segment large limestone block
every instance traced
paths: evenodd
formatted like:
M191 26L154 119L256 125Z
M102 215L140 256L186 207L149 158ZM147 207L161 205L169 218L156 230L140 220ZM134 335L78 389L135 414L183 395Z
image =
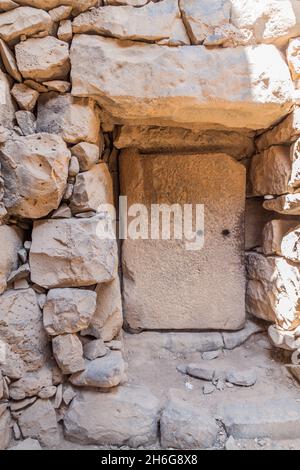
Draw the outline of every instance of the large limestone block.
M70 208L74 214L92 210L93 211L97 212L101 211L101 206L107 204L113 205L113 188L112 179L106 163L100 163L93 166L90 170L80 173L77 175L72 196L70 203Z
M262 235L262 246L264 254L269 255L279 255L296 262L300 262L299 241L299 220L282 220L276 219L268 222L264 227Z
M250 156L254 153L254 147L253 138L249 135L233 131L215 130L206 130L200 129L196 130L172 127L144 126L125 126L120 127L113 144L119 149L126 148L137 148L144 153L149 153L160 152L164 153L178 151L208 153L224 152L239 159Z
M13 270L17 269L18 265L18 253L19 249L23 246L23 234L22 230L14 226L0 225L0 245L2 248L0 251L0 293L1 295L6 288L6 282L9 276Z
M6 42L13 43L17 42L21 35L31 36L41 32L49 32L52 22L50 15L46 12L40 9L28 7L21 7L1 14L0 19L0 37Z
M65 288L67 289L52 289L48 292L46 302L43 311L43 316L44 326L48 334L54 336L69 333L75 333L88 327L95 312L97 295L95 292L89 290Z
M51 80L66 79L70 70L69 48L67 43L51 36L48 36L43 38L31 38L16 45L15 49L18 68L24 79L31 79L40 82Z
M194 214L196 204L204 204L204 247L195 249L186 244L187 240L172 239L127 239L123 241L124 313L127 324L134 329L223 329L234 330L242 327L245 319L244 302L243 236L244 230L245 182L245 168L226 154L164 155L141 155L132 151L124 151L121 155L121 192L128 197L128 207L137 203L146 205L149 209L151 204L179 204L179 211L186 204L194 204ZM129 220L129 229L134 220L132 216ZM203 230L199 223L196 230Z
M32 281L46 288L87 286L102 282L109 282L117 276L117 263L118 259L116 242L110 219L106 213L86 219L54 219L35 222L32 234L32 243L30 254L31 277Z
M125 445L135 448L139 446L147 446L155 443L157 438L159 410L159 402L146 387L129 387L123 386L110 393L99 393L99 391L85 391L77 395L70 405L64 420L64 427L67 438L73 441L85 444L113 445L120 446Z
M47 132L61 135L67 143L74 144L84 141L91 143L97 143L99 138L100 124L99 114L97 110L94 100L86 98L76 98L67 93L63 95L55 92L43 93L38 102L37 132Z
M267 257L258 253L250 253L247 257L247 269L249 281L247 286L246 303L248 313L268 321L275 322L285 329L292 329L300 324L300 274L299 265L280 257L271 256Z
M0 338L9 344L13 353L17 354L24 362L28 371L34 371L44 364L47 353L47 340L42 321L42 313L38 305L36 294L32 289L22 290L9 290L0 296Z
M68 166L71 155L65 143L60 136L43 133L26 136L17 136L13 139L7 140L0 150L0 158L4 180L4 203L9 213L20 216L34 219L42 217L46 215L52 210L57 209L64 193L66 186L68 174Z
M182 21L180 11L178 5L178 0L164 0L163 2L155 3L151 2L141 8L133 8L130 6L121 6L118 8L111 6L100 7L79 15L73 22L73 33L87 33L98 34L123 39L152 42L163 41L167 44L176 45L191 44Z
M10 83L7 75L0 70L0 125L4 127L9 129L13 128L14 122L15 105L14 104L10 92Z
M121 329L123 324L123 318L121 294L119 276L111 282L98 284L96 289L97 299L96 311L91 320L89 327L81 333L83 334L95 336L96 338L100 338L104 341L111 341L117 336Z
M196 124L217 125L234 128L245 128L254 129L267 128L289 112L294 92L288 67L278 50L272 45L219 49L211 49L185 46L174 48L150 44L139 44L82 34L74 37L71 50L72 76L72 92L74 96L93 96L108 113L126 123L134 122L161 125L172 124L192 126Z
M256 143L257 147L260 151L265 149L273 145L289 144L297 139L300 134L300 107L297 106L284 120L270 130L264 133L257 139Z
M300 138L291 146L272 146L260 154L255 155L252 159L250 174L253 195L257 196L264 195L279 195L287 193L291 193L299 191L300 183Z

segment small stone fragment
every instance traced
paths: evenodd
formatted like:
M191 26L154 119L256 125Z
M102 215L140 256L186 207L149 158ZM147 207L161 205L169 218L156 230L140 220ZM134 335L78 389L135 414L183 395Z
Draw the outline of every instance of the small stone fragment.
M9 410L6 410L0 417L0 450L4 450L8 447L11 437L11 418Z
M66 384L64 387L63 392L63 402L68 406L75 397L76 395L76 393L74 389L70 384Z
M53 91L61 93L68 93L66 92L70 91L71 85L69 82L60 80L53 80L51 81L43 82L43 85L45 85L49 91Z
M80 142L71 149L72 155L76 156L79 162L81 172L82 171L86 171L92 168L99 160L99 148L97 145L86 142Z
M91 360L105 356L109 351L109 349L105 344L102 339L97 339L99 340L94 340L89 342L84 345L83 350L84 355L86 359Z
M30 111L20 110L21 111L17 111L15 115L16 117L17 122L21 130L23 135L26 136L30 135L35 134L36 128L36 122L34 114Z
M57 36L61 41L70 42L71 42L73 35L72 26L72 22L69 20L62 20L59 25L58 31L57 32Z
M83 355L83 350L81 342L75 334L59 335L52 339L53 354L59 367L64 374L72 374L84 370L85 366Z
M72 6L70 5L61 5L57 7L52 9L48 12L53 22L58 23L59 21L67 19L71 14L72 8Z
M76 177L78 174L80 170L79 163L77 157L73 156L72 156L70 161L69 170L69 176L74 177Z
M7 280L8 284L9 283L22 279L28 279L30 275L30 267L28 263L25 263L25 264L21 266L16 270L11 273Z
M68 205L64 203L62 203L59 207L59 208L54 211L51 216L51 218L56 219L62 219L66 218L67 219L72 217L72 213Z
M21 437L21 432L19 427L17 423L15 422L13 425L13 430L14 438L17 440L21 439L22 435Z
M203 393L204 395L211 394L214 392L215 392L216 388L212 383L208 383L203 386Z
M59 409L61 405L63 397L63 386L61 383L57 388L54 403L54 407L55 409Z
M220 350L215 350L217 351L212 351L204 352L202 355L202 359L205 360L212 360L218 358L220 355Z
M252 386L256 383L257 379L257 375L255 370L254 369L244 370L236 370L238 369L227 372L226 377L226 381L235 385L246 387L248 387Z
M69 379L72 384L76 386L85 386L101 388L109 388L117 386L124 379L125 365L122 355L119 351L113 351L103 357L90 361L85 361L85 371L74 374Z
M42 399L45 399L52 398L56 393L57 388L54 386L50 386L48 387L42 388L38 394L38 397Z
M16 81L21 82L22 78L17 66L15 58L12 52L6 44L1 38L0 40L0 54L5 68L8 74Z
M212 381L214 377L216 371L212 368L203 366L199 364L192 363L187 365L187 374L193 377L204 380L208 381Z

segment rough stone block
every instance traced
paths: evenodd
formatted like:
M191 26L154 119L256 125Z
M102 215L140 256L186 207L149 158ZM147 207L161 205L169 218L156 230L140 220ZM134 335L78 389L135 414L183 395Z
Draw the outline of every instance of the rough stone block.
M117 276L117 265L118 261L117 246L110 219L107 214L84 219L54 219L35 222L32 234L32 243L30 254L31 278L33 282L46 288L88 286L103 282L109 282Z

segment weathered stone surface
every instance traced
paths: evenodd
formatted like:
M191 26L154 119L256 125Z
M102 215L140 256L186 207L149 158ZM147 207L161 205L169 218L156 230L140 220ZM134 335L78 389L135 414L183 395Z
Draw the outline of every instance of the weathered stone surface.
M212 381L214 377L215 373L215 371L213 367L209 366L205 366L204 364L200 363L199 364L195 363L192 363L187 365L186 369L186 373L191 376L200 379L210 381Z
M9 344L13 352L20 356L26 365L27 371L34 371L43 365L47 351L47 341L42 322L42 313L39 308L35 292L31 289L21 291L17 290L9 290L0 296L0 337Z
M285 46L288 42L289 38L299 36L300 30L300 6L297 0L285 0L281 1L273 0L229 0L232 7L231 14L231 22L234 27L243 32L246 37L248 37L250 42L261 43L272 43L281 46Z
M50 15L46 12L40 9L28 7L20 7L1 14L0 21L0 36L5 42L14 43L19 39L21 35L31 36L40 32L48 32L51 26L52 21Z
M96 340L90 341L84 345L83 349L85 358L92 361L93 360L98 358L103 357L109 352L109 348L107 348L103 340L102 339L98 339Z
M76 334L68 334L57 336L52 339L53 354L59 367L64 374L72 374L76 372L81 371L85 368L85 365L83 357L83 349L81 343Z
M0 40L0 54L5 68L8 74L17 81L20 82L22 81L22 78L20 74L16 63L15 58L12 52L6 44L1 38Z
M247 399L247 407L244 400L235 400L235 402L225 404L220 411L227 433L235 438L247 439L251 439L267 437L271 439L295 439L300 437L300 404L295 400L291 400L284 396L279 398L264 399L260 401Z
M246 303L247 311L257 317L266 320L277 323L285 329L292 329L299 325L300 321L300 297L299 286L300 276L299 265L291 262L283 258L271 256L267 257L257 253L250 253L247 257L247 268L249 281L247 287Z
M39 100L38 105L37 128L37 132L48 132L61 135L66 142L75 144L84 141L95 143L98 141L100 126L100 122L98 112L96 108L94 100L86 98L75 98L68 94L62 95L55 92L49 92L42 95Z
M281 122L273 128L264 133L256 140L256 144L259 150L263 150L273 145L280 145L290 143L296 140L299 135L300 137L300 107L296 106L292 112Z
M3 450L7 448L9 444L12 435L11 428L12 425L11 418L9 410L6 410L0 417L0 450Z
M179 45L190 44L186 31L182 22L177 0L164 0L163 2L153 3L151 2L142 8L133 8L130 6L121 6L118 8L111 6L101 7L82 14L73 20L73 33L87 33L98 34L117 38L151 42L164 41L164 44L175 45Z
M246 201L245 224L245 249L248 250L258 247L262 245L262 235L263 229L266 223L273 219L274 217L278 217L278 214L272 212L264 209L263 206L264 198L247 198Z
M34 114L30 111L20 110L15 113L15 116L19 127L23 135L26 136L34 134L36 130L36 122Z
M117 277L111 282L98 284L96 289L97 297L97 302L96 311L92 319L88 328L82 332L82 334L95 336L96 338L100 338L104 341L111 341L121 330L123 323L123 317L121 296L120 283L119 278Z
M72 7L73 6L67 5L61 5L49 10L49 14L53 22L57 22L56 23L62 20L66 19L71 15Z
M72 29L72 21L70 20L62 20L60 23L57 33L57 35L58 39L62 41L69 42L71 41L73 36Z
M29 451L42 450L42 449L38 441L39 440L29 438L19 442L19 443L14 446L9 448L9 450L16 451Z
M18 265L18 250L22 247L23 243L23 234L22 230L14 226L0 225L0 246L4 248L0 251L0 294L2 294L6 287L6 282L8 278L12 271L16 269Z
M33 79L40 82L57 79L65 79L70 71L69 50L68 45L63 41L51 36L48 36L44 38L32 38L20 43L15 47L17 64L20 72L24 79Z
M179 209L185 204L205 204L205 225L204 248L201 244L192 247L187 244L187 239L175 240L170 227L171 239L162 241L160 233L157 240L129 239L123 241L124 313L128 325L134 329L240 329L244 321L244 275L242 261L242 246L240 234L243 230L242 220L245 201L245 174L244 167L226 154L192 155L159 155L143 156L131 151L121 153L120 165L121 173L121 193L128 196L128 207L136 203L142 203L148 207L152 204L179 204ZM218 296L215 289L215 285L222 286ZM220 263L224 263L224 269L215 269ZM129 229L133 219L129 217ZM155 198L151 189L155 187ZM210 185L213 179L215 186Z
M47 10L53 9L62 5L71 5L73 10L72 10L75 15L97 5L99 0L18 0L19 5L26 5Z
M193 130L181 128L150 126L125 126L120 127L113 144L119 149L126 148L137 148L144 153L184 151L189 152L196 151L202 153L208 153L223 152L239 159L252 155L254 151L253 139L248 135L239 133L234 131L212 130Z
M45 216L52 210L58 207L64 193L67 181L70 153L62 139L59 136L43 133L23 137L19 136L7 141L1 148L0 153L0 157L4 179L5 190L4 197L4 202L8 212L12 214L35 219Z
M43 85L45 85L49 91L53 91L61 93L66 93L70 91L71 85L68 81L58 80L52 80L44 82L43 81Z
M287 59L292 76L293 80L296 80L300 78L300 42L299 38L298 38L290 40L287 50Z
M48 220L35 222L32 234L32 244L30 255L31 277L32 281L46 288L87 286L102 282L109 282L117 276L117 246L111 226L110 219L107 214L84 219L76 219ZM103 234L108 234L110 238L103 239Z
M52 386L52 374L51 369L47 367L44 367L36 371L26 373L23 377L18 380L13 382L10 386L10 397L14 400L22 400L28 397L33 397L37 395L43 388Z
M214 418L210 414L203 406L194 404L185 396L179 391L175 390L171 390L166 406L163 410L160 423L161 427L161 444L164 449L168 448L177 449L202 449L212 447L216 442L219 429Z
M117 351L112 351L103 357L98 358L91 361L85 361L85 371L74 374L69 379L72 384L76 386L86 386L100 388L105 388L103 389L114 387L120 384L125 377L125 364L121 352Z
M143 6L149 2L149 0L105 0L104 4L109 5L116 5L114 6L121 5L129 5L135 7L139 7Z
M291 147L283 146L272 146L267 150L260 154L255 155L252 159L250 176L251 180L253 193L255 196L264 195L280 195L286 193L292 193L297 191L300 185L300 157L299 153L300 147L300 138Z
M250 319L246 321L245 327L241 330L236 332L223 332L222 335L225 349L229 349L230 350L234 349L244 343L253 335L264 331L264 327L258 324Z
M49 400L44 400L38 399L33 405L23 411L18 421L23 437L37 439L44 447L53 447L57 445L59 441L58 427L57 425L55 411L53 406Z
M65 288L67 289L51 289L48 293L46 303L43 310L43 316L44 326L48 334L54 336L67 333L75 333L85 328L87 328L95 312L97 295L95 292L88 290Z
M14 124L14 120L15 106L12 99L10 92L10 83L7 75L0 70L0 125L5 128L12 129Z
M146 123L159 125L174 124L179 125L185 123L189 126L204 124L222 125L233 128L259 129L268 127L284 116L291 109L293 89L289 71L282 57L275 47L263 45L256 47L217 49L211 49L184 46L179 48L171 48L148 44L124 43L113 39L82 34L74 37L71 50L73 96L93 96L110 115L127 123L138 121L139 125ZM268 85L261 86L262 80ZM276 76L272 73L276 67ZM196 62L199 67L193 67Z
M105 163L100 163L95 165L89 170L77 175L70 203L70 207L73 214L89 211L102 212L104 205L109 204L113 205L113 189L111 176L107 166Z
M15 84L12 89L11 92L17 103L20 109L31 111L33 110L36 104L39 94L37 91L30 88L23 84Z
M263 240L262 246L264 254L269 255L277 254L293 261L298 262L300 261L299 240L299 221L293 220L280 220L276 219L267 223L264 228L262 236Z
M86 142L81 142L71 148L72 155L76 156L79 162L81 172L82 171L86 171L92 168L99 160L99 148L97 145Z
M18 7L19 5L15 2L12 0L3 0L2 2L1 0L0 10L5 11L9 11L13 9Z
M228 372L227 371L226 377L226 381L232 384L239 386L248 387L252 386L256 383L257 379L257 375L255 369L247 369L243 370L235 369Z
M264 200L263 207L267 210L277 212L281 214L288 215L300 215L300 193L294 194L288 194L269 200Z
M230 32L229 24L231 12L231 2L224 0L206 0L199 2L196 0L180 0L179 4L182 13L183 19L188 31L193 44L200 44L208 42L209 44L216 45L222 45L226 40L230 38ZM211 41L215 40L215 44Z
M86 391L77 395L70 406L65 417L64 422L65 433L68 439L85 444L117 445L118 446L127 445L135 448L139 446L147 446L155 443L157 438L159 408L159 403L155 396L145 387L128 387L124 386L117 389L110 393L106 393L102 394L97 391Z

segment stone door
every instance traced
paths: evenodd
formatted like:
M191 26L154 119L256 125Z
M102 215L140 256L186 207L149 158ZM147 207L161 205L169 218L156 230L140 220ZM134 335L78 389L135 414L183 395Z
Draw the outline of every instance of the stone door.
M127 150L122 152L120 159L121 193L128 197L128 208L133 204L144 203L149 209L151 204L198 204L204 204L204 247L200 250L187 250L185 240L175 240L127 239L123 241L123 292L125 321L132 330L151 329L156 330L215 329L234 330L242 327L245 317L244 230L245 186L246 182L245 167L227 154L199 154L141 155L135 150Z

